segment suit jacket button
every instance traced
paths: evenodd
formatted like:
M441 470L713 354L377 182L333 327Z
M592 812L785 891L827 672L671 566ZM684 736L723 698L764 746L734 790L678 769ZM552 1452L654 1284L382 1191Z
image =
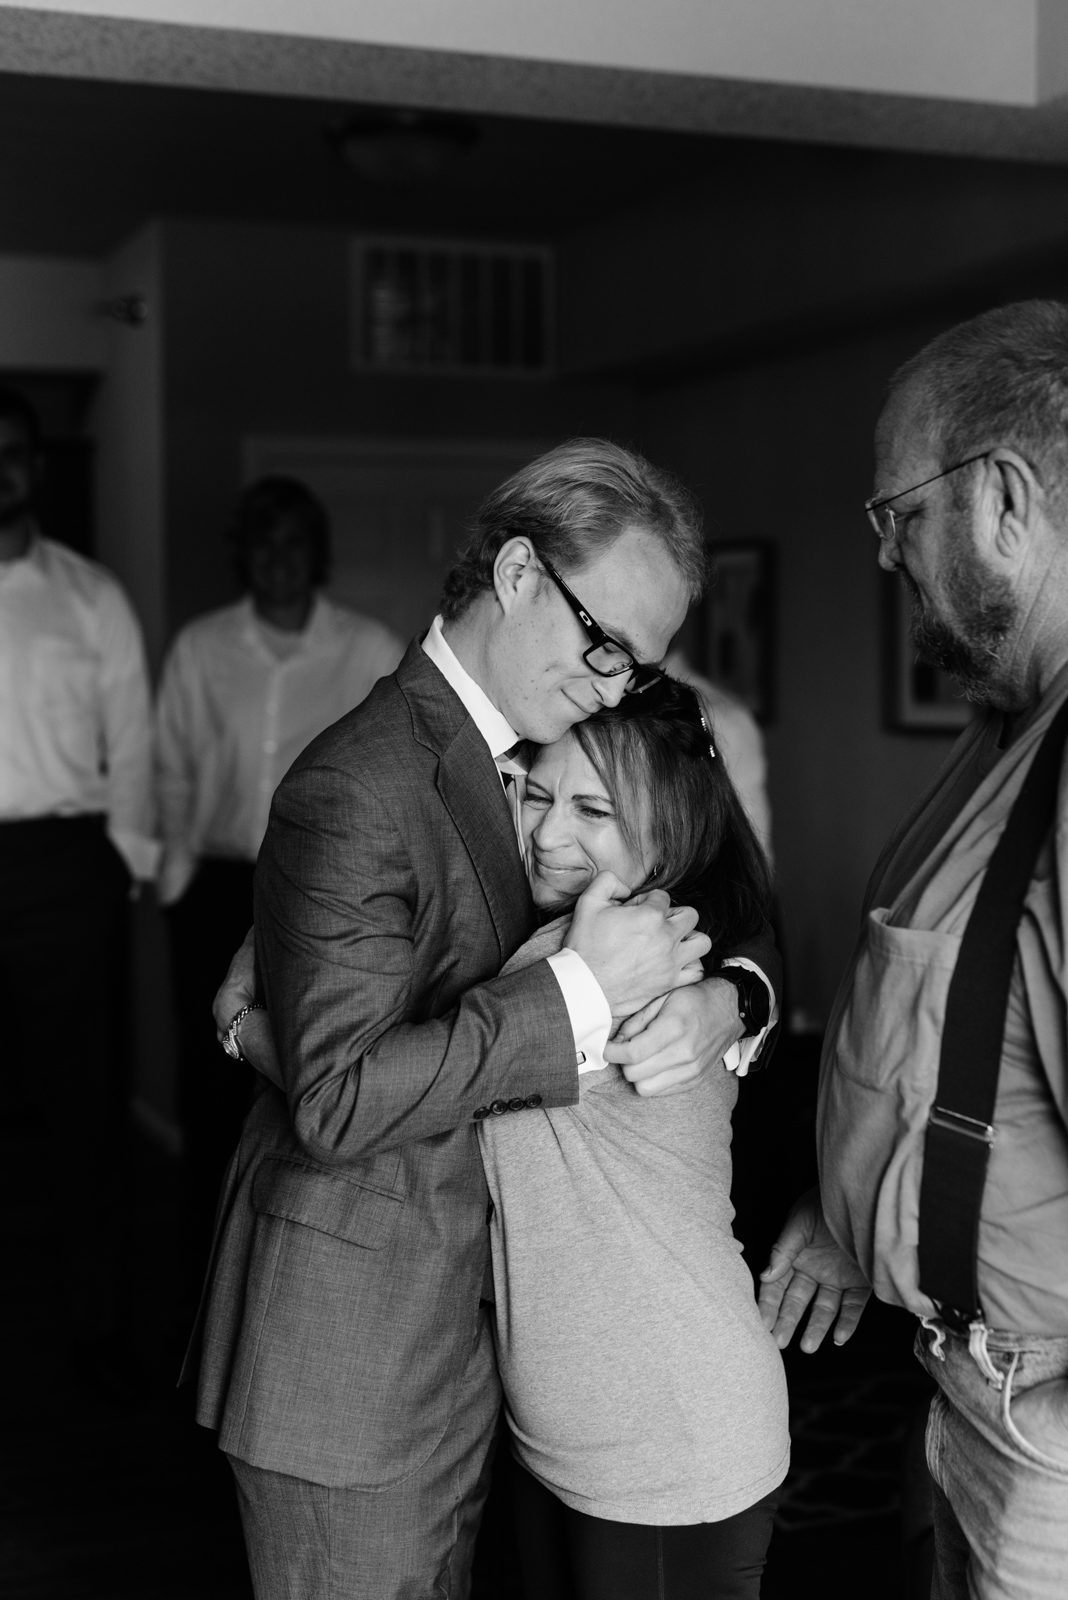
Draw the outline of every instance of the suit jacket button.
M480 1106L473 1111L472 1115L474 1120L480 1120L486 1117L488 1113L488 1108L485 1106Z
M542 1103L542 1095L535 1093L527 1097L525 1103L526 1108L533 1109L538 1108Z
M508 1109L513 1112L525 1109L526 1103L523 1098L514 1098L508 1102Z
M508 1109L508 1104L504 1101L499 1099L494 1101L490 1105L489 1110L493 1115L498 1116L504 1114Z

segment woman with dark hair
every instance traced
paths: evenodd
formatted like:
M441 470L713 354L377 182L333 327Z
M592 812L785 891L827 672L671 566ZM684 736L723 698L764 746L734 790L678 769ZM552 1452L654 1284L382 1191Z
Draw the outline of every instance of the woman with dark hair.
M493 1205L491 1224L499 1361L517 1470L515 1489L524 1586L529 1600L720 1600L758 1596L777 1490L788 1467L787 1405L781 1357L758 1317L751 1280L731 1230L730 1118L738 1080L724 1069L682 1095L643 1100L613 1066L581 1075L578 1104L481 1121L480 1142ZM565 942L572 904L597 872L613 872L624 896L658 888L700 912L700 928L713 940L706 970L764 924L771 898L765 861L690 688L668 679L541 748L527 778L523 825L528 877L545 925L512 959L505 972L543 958ZM636 1032L661 1000L625 1025Z

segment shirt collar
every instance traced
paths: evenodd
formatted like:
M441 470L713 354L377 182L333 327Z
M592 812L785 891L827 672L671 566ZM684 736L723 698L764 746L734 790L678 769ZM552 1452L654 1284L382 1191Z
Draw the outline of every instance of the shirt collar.
M462 665L444 638L442 627L442 617L437 615L422 644L423 651L437 667L458 696L489 748L495 760L517 743L519 737L504 717Z

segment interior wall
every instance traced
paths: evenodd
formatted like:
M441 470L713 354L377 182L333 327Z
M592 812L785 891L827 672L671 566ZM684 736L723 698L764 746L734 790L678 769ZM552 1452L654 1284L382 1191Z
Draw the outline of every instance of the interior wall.
M166 404L167 424L167 628L171 634L191 616L233 598L233 585L222 535L242 480L242 441L251 435L374 439L555 440L586 432L630 438L637 422L632 388L624 383L398 377L356 374L348 363L347 233L336 230L168 221L161 226L167 278ZM424 560L425 550L413 548L412 561Z
M120 578L142 623L151 668L158 669L165 640L164 402L163 387L166 316L161 229L154 223L136 234L102 266L102 292L109 297L136 294L145 299L148 315L141 325L107 322L105 357L106 376L97 393L91 424L97 447L97 555ZM142 893L132 910L131 976L135 1112L175 1148L175 1060L173 1030L165 1021L170 1015L169 973L164 931L151 893Z
M960 284L995 275L1009 276L1005 262L1034 262L1055 254L1063 271L1068 191L1066 168L940 158L890 159L865 151L818 150L769 145L752 147L720 176L643 203L573 234L560 251L560 337L563 363L576 374L637 369L660 374L702 350L723 355L761 342L765 347L816 325L838 331L849 317L861 324L928 300L940 284L960 295Z
M102 294L102 269L99 261L47 256L0 255L0 366L12 370L73 372L99 370L105 361L105 320L99 311Z
M865 883L888 833L951 747L950 737L889 732L882 724L880 581L875 540L862 507L871 490L872 434L886 380L893 369L938 330L935 325L919 325L806 357L779 361L650 397L644 404L641 438L648 455L677 471L701 496L712 538L768 538L778 547L778 715L766 730L776 859L784 921L791 1005L822 1024L853 943Z
M122 581L140 618L151 663L158 667L165 634L164 403L163 389L165 322L161 233L156 223L137 233L103 265L102 286L108 297L136 294L144 298L148 313L145 322L133 325L108 320L104 352L105 378L98 391L91 426L97 445L97 548L99 557Z

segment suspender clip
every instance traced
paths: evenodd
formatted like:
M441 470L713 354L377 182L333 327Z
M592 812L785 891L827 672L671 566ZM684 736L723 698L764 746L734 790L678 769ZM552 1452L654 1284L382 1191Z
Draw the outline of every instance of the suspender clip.
M976 1140L991 1146L995 1138L995 1129L993 1125L952 1110L935 1105L929 1115L928 1123Z

